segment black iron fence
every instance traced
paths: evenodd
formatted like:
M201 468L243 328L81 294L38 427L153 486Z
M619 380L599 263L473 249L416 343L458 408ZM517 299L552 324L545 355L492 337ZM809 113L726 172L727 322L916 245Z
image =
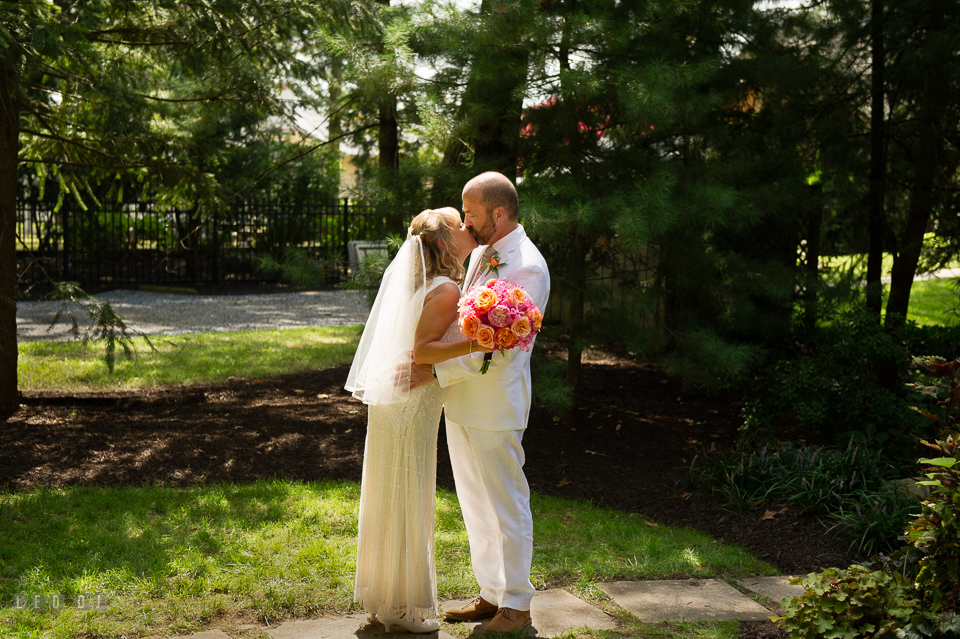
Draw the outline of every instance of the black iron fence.
M163 285L268 281L272 279L256 269L258 259L269 254L279 257L289 248L297 248L325 261L327 283L335 283L345 276L350 242L381 240L387 231L386 220L367 207L343 199L323 202L295 203L250 201L238 203L226 210L208 211L201 208L186 210L160 207L155 203L116 204L82 210L74 201L65 201L57 212L49 202L18 201L18 272L22 286L47 280L76 281L85 286L110 286Z

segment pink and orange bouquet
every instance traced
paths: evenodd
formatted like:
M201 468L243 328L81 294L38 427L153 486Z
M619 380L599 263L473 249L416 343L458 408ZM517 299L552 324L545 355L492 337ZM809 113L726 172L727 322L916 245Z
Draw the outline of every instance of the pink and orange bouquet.
M527 351L542 326L542 313L522 287L510 284L507 280L491 278L482 286L474 286L459 301L459 327L462 334L469 339L475 339L482 348L504 351L517 348ZM486 373L489 363L489 354L485 359L479 372Z

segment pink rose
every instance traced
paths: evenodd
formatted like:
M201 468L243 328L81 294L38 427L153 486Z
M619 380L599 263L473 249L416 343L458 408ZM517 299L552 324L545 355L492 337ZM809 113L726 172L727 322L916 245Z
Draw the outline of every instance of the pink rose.
M491 325L500 328L509 326L511 323L510 311L507 307L501 304L494 307L488 311L488 319Z
M523 289L519 287L513 287L508 294L508 299L511 304L516 307L523 307L529 299L529 297Z
M541 329L542 325L542 314L537 307L526 312L526 316L530 321L533 331L537 332Z

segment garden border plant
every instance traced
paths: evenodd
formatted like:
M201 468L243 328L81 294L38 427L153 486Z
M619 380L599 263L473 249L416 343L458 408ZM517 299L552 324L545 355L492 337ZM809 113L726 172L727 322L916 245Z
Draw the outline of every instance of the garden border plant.
M918 460L927 479L919 482L930 489L930 495L922 500L920 514L908 525L902 538L907 543L889 558L880 553L871 567L855 565L844 570L834 569L791 580L806 587L803 596L783 600L785 615L773 618L782 628L798 639L821 637L827 638L888 635L912 639L960 636L960 463L960 436L953 408L960 402L960 359L949 361L939 357L919 357L914 360L920 370L921 380L908 385L919 393L925 402L914 409L932 422L939 437L933 442L922 441L940 456Z

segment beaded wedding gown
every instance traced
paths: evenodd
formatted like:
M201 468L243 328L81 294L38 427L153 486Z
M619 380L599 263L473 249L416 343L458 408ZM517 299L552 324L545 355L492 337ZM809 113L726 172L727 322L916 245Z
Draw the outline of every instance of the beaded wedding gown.
M368 425L363 463L359 521L356 579L354 600L362 603L367 612L381 618L422 619L436 617L437 609L434 539L437 439L444 391L435 381L411 390L405 402L369 406ZM444 342L462 339L455 321L443 338ZM451 278L435 277L428 287L428 293Z

